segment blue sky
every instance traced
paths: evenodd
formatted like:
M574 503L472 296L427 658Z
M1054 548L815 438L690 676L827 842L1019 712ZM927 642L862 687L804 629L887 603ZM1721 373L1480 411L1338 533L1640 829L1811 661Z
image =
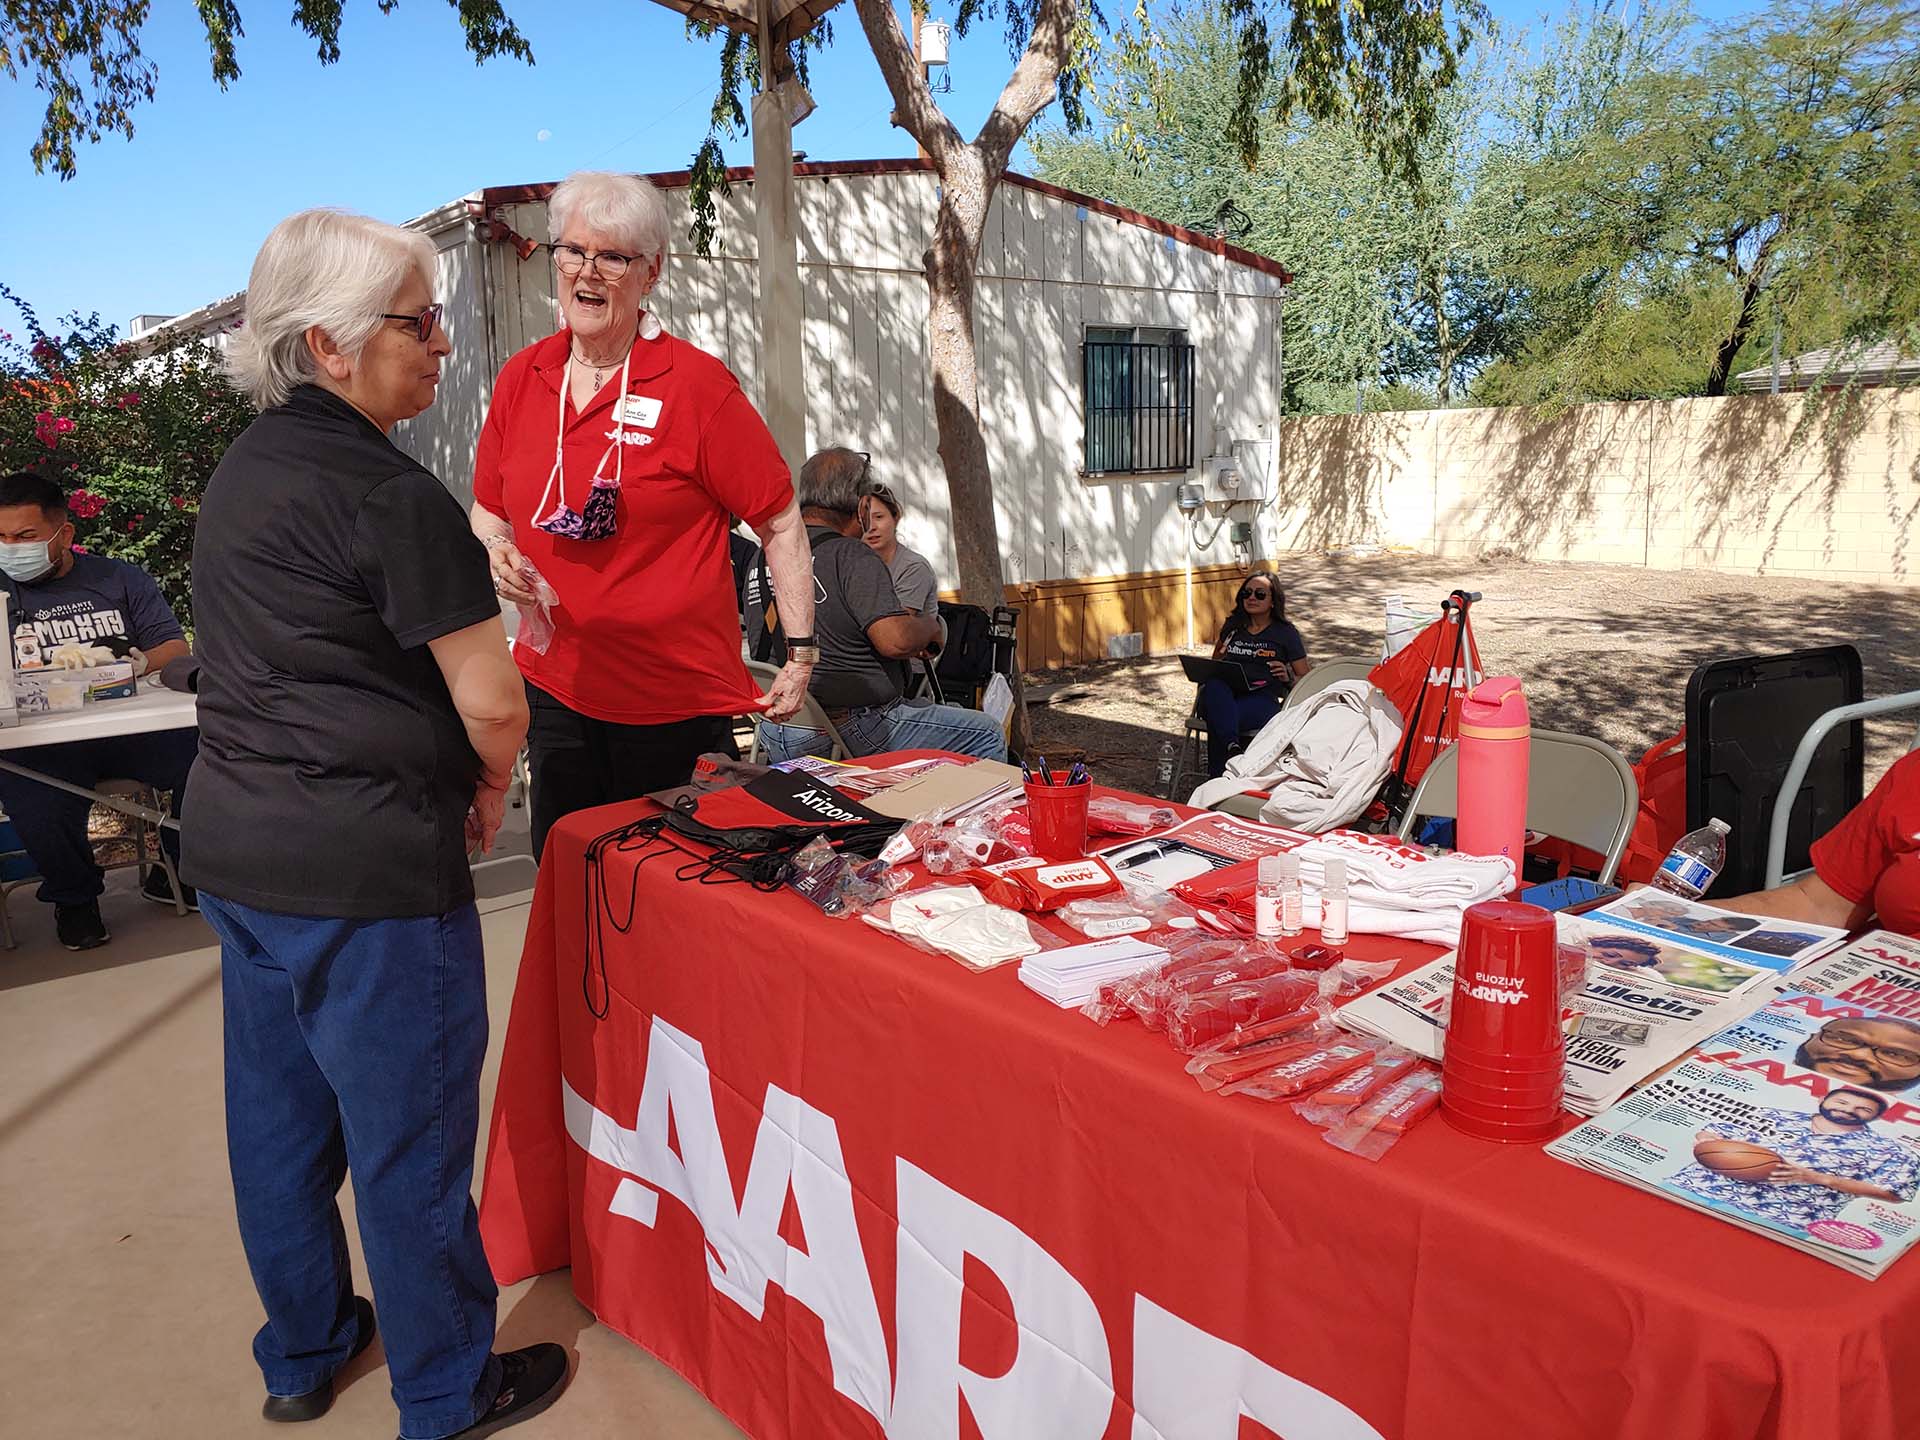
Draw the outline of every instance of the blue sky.
M51 319L69 310L94 311L123 328L136 312L181 312L241 288L259 240L285 214L315 204L339 205L399 222L482 186L556 179L577 168L683 169L705 130L717 69L718 42L689 38L680 16L646 0L509 1L538 63L498 60L477 68L462 47L455 12L439 0L408 0L386 16L369 0L348 4L339 64L320 67L311 40L292 26L287 0L247 0L240 78L224 93L210 80L204 42L191 6L173 0L157 6L143 46L160 69L158 98L135 112L136 135L83 148L71 182L35 174L27 157L44 105L36 91L0 78L0 191L8 200L0 230L0 278ZM795 146L816 160L880 158L914 153L911 139L888 125L890 99L849 3L833 11L840 38L814 61L812 89L820 108L795 132ZM997 24L987 20L955 48L951 91L941 102L964 133L974 134L1011 68ZM1494 0L1493 10L1525 26L1535 7ZM751 163L745 137L730 147L730 163ZM1720 15L1737 8L1723 1L1703 8ZM935 17L953 9L933 0Z

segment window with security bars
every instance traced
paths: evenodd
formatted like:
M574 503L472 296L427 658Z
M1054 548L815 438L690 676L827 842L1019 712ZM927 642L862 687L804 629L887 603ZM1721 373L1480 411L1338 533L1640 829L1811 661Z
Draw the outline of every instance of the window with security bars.
M1089 326L1083 344L1083 391L1084 405L1083 472L1089 474L1184 472L1193 465L1194 349L1183 330Z

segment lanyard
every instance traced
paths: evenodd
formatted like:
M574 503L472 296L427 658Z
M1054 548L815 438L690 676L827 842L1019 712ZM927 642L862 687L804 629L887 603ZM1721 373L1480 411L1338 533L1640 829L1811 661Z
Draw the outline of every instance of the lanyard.
M564 510L566 506L564 459L566 416L574 360L570 346L568 361L564 370L558 398L555 453L553 464L540 500L534 508L532 517L536 527L547 512L547 502L557 486L559 492L557 509ZM626 418L626 401L632 351L631 345L622 364L618 398L614 404L615 429L609 450L615 454L616 466L613 487L619 490L623 476ZM606 455L604 452L593 476L596 482L603 480Z

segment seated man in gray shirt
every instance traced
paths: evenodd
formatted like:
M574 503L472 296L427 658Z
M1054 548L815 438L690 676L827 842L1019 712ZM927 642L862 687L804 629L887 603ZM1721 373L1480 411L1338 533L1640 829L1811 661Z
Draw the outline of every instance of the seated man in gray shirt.
M815 639L820 655L809 687L853 756L908 749L937 749L1004 761L1007 747L1001 727L977 709L903 699L907 661L928 651L939 639L938 615L912 613L900 601L885 562L859 539L860 484L866 464L857 452L836 447L816 453L802 467L796 489L812 547L815 582ZM775 615L763 557L757 557L746 576L744 608L749 654L776 664L784 662L786 638ZM778 724L758 721L761 745L771 762L831 751L826 732L799 724Z

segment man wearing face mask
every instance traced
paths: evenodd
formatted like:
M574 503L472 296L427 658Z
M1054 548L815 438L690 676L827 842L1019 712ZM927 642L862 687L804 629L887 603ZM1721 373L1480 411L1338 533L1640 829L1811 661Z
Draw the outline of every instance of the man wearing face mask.
M132 564L76 550L65 494L53 481L29 472L0 478L0 587L6 595L9 640L28 630L43 657L66 644L99 646L131 660L139 674L190 652L181 626L154 580ZM43 880L37 896L54 907L58 940L71 951L95 948L111 938L98 907L104 879L87 837L88 800L26 778L0 772L0 801ZM106 778L135 779L170 793L176 818L197 747L197 731L183 729L22 749L8 757L28 769L90 789ZM172 906L174 898L164 869L153 867L142 890L144 897ZM177 860L177 831L165 827L161 841ZM182 898L197 909L192 889Z

